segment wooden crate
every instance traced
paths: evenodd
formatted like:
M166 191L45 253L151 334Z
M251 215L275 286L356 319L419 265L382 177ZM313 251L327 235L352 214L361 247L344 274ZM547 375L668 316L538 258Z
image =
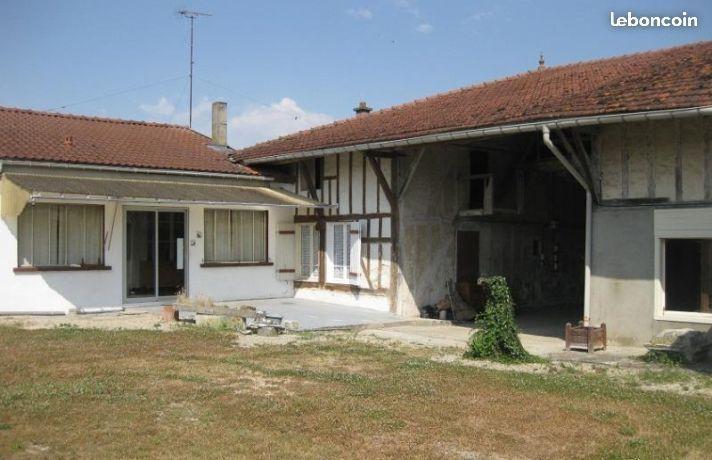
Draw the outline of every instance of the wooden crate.
M586 350L587 352L591 352L602 349L605 350L607 345L606 326L603 322L600 327L586 326L581 322L578 326L574 326L570 323L566 324L565 332L566 350L568 351L573 348Z

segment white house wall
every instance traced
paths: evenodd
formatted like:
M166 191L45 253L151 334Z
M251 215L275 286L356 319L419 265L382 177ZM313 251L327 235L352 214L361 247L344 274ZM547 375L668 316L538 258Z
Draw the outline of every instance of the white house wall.
M105 204L105 231L107 235L105 246L105 263L111 270L81 271L51 271L16 273L12 270L17 266L17 217L0 218L0 284L2 291L0 298L0 312L33 312L46 311L65 312L74 308L122 305L124 288L123 260L124 256L124 227L122 206L130 203L120 203L113 224L113 232L110 236L116 203L94 203ZM189 296L206 295L217 301L293 296L292 282L279 280L276 271L276 265L235 267L200 267L203 260L204 239L196 237L198 232L203 232L203 206L192 205L186 207L188 215L185 241L187 246L186 282ZM268 210L268 259L274 262L278 256L275 241L277 223L292 221L294 213L293 208L248 208Z

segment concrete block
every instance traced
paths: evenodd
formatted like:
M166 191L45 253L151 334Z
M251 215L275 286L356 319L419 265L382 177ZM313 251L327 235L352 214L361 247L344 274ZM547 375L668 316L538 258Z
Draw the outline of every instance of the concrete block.
M223 327L240 330L244 330L245 326L243 318L229 316L200 313L195 313L195 325L209 327Z
M692 363L708 358L712 352L712 332L704 332L691 329L666 329L652 339L647 346L650 350L672 353L681 357L685 362Z

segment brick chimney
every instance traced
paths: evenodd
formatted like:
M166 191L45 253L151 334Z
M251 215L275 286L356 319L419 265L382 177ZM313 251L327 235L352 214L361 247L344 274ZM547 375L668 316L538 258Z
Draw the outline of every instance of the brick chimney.
M359 116L365 115L371 112L372 108L368 106L366 102L365 101L361 101L357 107L353 109L355 113Z
M227 146L227 102L217 101L212 104L212 141L214 146Z

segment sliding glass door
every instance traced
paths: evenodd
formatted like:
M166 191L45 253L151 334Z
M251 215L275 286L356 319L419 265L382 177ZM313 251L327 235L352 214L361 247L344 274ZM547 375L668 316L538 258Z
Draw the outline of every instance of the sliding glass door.
M141 210L127 210L125 216L125 299L143 299L148 300L177 295L185 286L185 211Z

